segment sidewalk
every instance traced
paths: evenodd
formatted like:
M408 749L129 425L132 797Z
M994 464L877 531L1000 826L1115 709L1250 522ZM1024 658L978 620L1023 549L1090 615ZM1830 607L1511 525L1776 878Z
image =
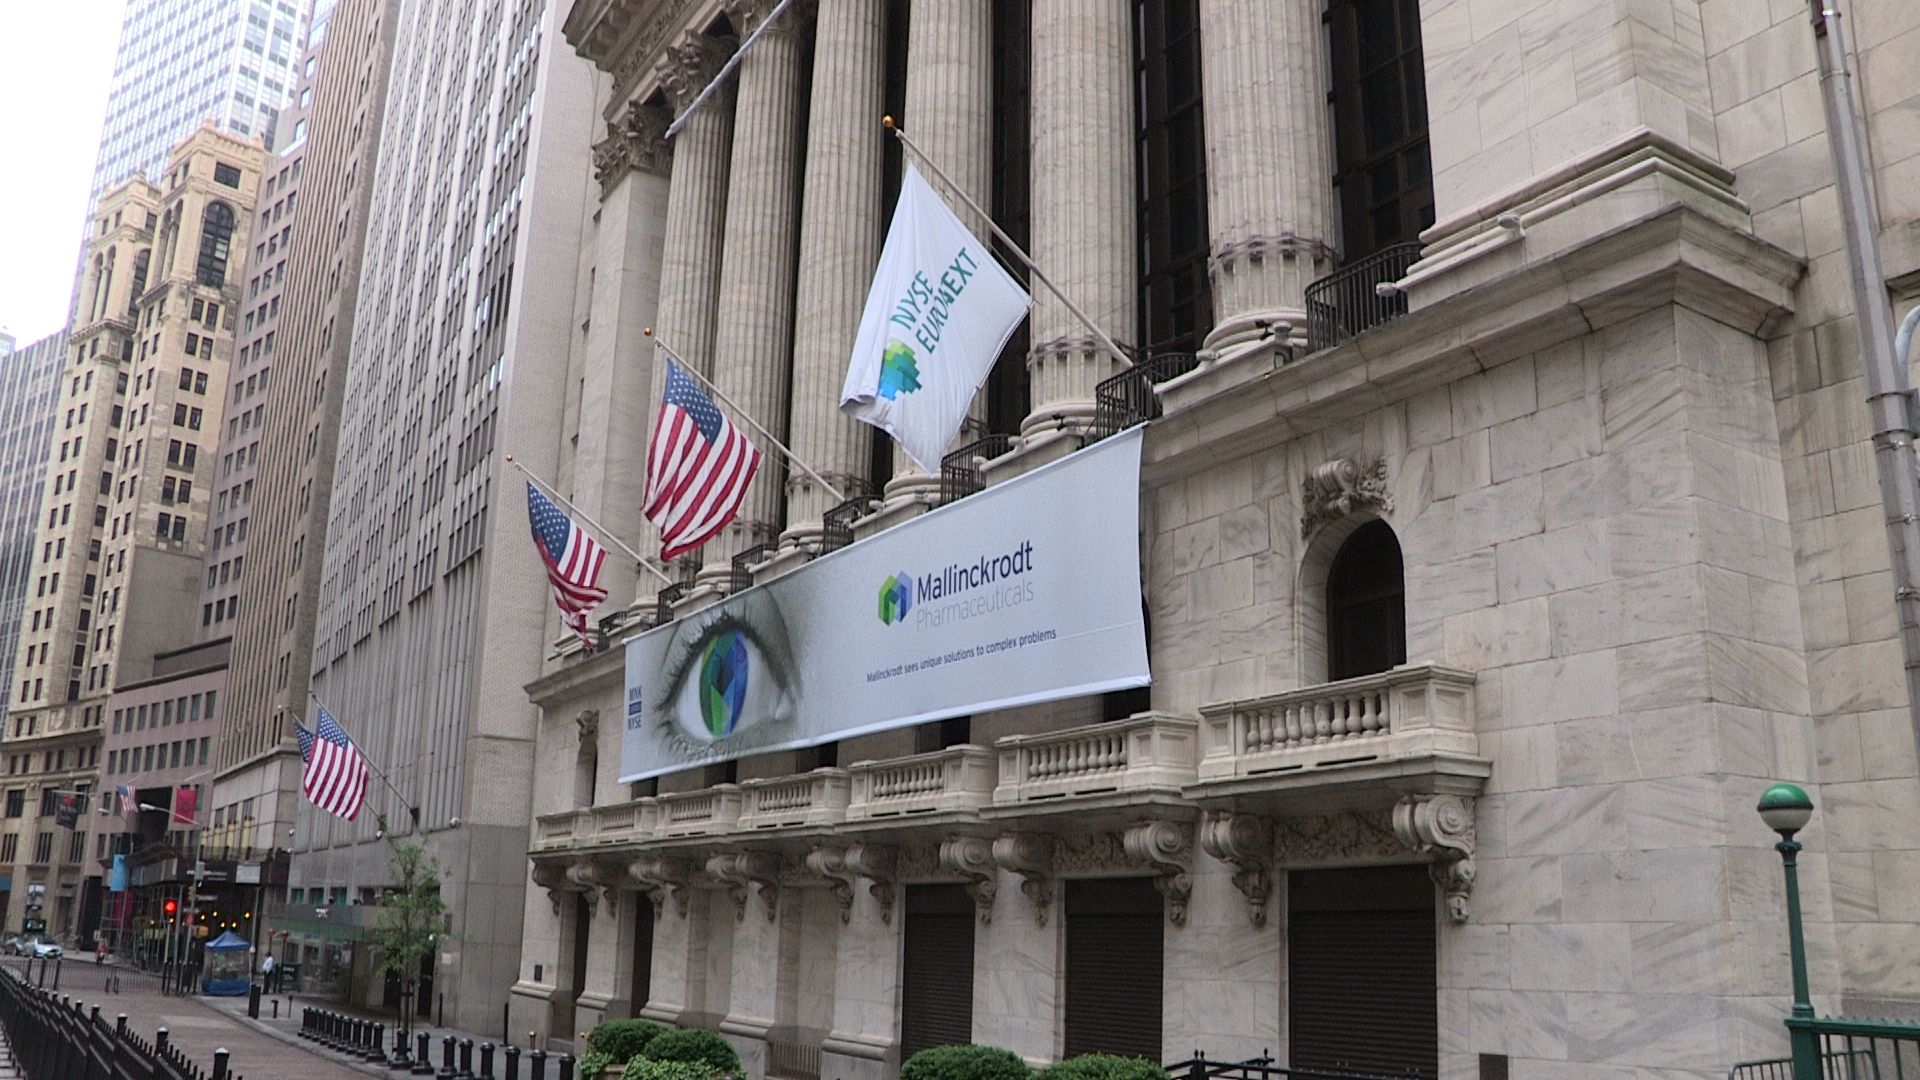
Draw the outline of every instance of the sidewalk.
M392 1055L394 1034L394 1016L347 1008L338 1003L284 994L261 998L261 1019L253 1020L246 1016L248 999L244 997L219 998L203 997L195 999L209 1009L272 1038L297 1046L312 1055L360 1072L382 1076L396 1075L383 1066L352 1060L299 1037L301 1010L308 1007L322 1008L346 1016L386 1024L385 1050ZM416 1042L409 1050L417 1050L417 1034L428 1033L433 1065L441 1064L443 1037L452 1036L456 1042L470 1038L475 1046L474 1068L479 1069L478 1046L491 1041L499 1046L499 1034L488 1036L415 1022ZM495 1061L496 1075L503 1075L503 1058L497 1050ZM279 1017L274 1019L272 1002L279 1001Z

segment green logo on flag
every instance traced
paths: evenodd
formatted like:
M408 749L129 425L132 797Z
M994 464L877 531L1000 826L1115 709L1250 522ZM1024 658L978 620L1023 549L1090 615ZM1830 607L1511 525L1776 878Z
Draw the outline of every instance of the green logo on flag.
M896 398L900 392L911 392L920 388L919 373L913 349L897 339L890 339L883 353L878 392L881 397L891 400Z

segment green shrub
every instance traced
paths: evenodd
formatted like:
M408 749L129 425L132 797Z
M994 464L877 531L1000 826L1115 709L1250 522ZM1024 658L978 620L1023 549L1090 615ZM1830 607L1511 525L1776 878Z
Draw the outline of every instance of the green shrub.
M579 1080L600 1080L601 1075L607 1067L616 1064L612 1059L602 1052L589 1050L579 1061L576 1075Z
M671 1030L665 1025L648 1019L621 1019L602 1023L593 1029L588 1040L589 1049L596 1054L604 1055L610 1063L623 1064L644 1053L645 1048L654 1038ZM582 1076L593 1076L583 1070Z
M972 1045L955 1045L925 1049L911 1056L901 1067L900 1080L1030 1080L1033 1073L1019 1056L1005 1049Z
M1084 1054L1046 1067L1035 1074L1035 1080L1169 1080L1168 1075L1163 1068L1148 1059L1107 1054Z
M621 1080L714 1080L718 1073L705 1061L665 1061L642 1057L634 1057L626 1065L621 1075ZM594 1080L583 1076L580 1080Z
M669 1030L657 1036L646 1045L644 1056L654 1061L704 1063L716 1073L736 1076L742 1073L741 1062L733 1047L716 1032L695 1028Z

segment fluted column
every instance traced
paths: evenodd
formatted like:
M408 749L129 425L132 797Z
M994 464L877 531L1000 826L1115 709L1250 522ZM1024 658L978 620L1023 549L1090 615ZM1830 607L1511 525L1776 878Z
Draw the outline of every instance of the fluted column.
M842 415L836 406L882 240L882 168L885 133L878 121L884 108L886 3L882 0L819 0L800 238L800 265L808 268L799 281L794 333L793 389L790 428L795 453L848 495L867 477L871 427ZM805 474L793 469L788 479L786 544L812 543L818 536L823 514L836 500Z
M1130 0L1047 0L1032 7L1032 256L1073 301L1117 342L1134 337L1139 292L1136 229L1133 4ZM1086 424L1094 414L1095 385L1121 366L1049 289L1035 288L1029 353L1031 412L1022 425L1023 435Z
M993 0L943 0L914 5L908 29L908 61L904 128L926 155L982 207L992 206ZM897 445L894 454L894 478L885 488L889 503L938 491L938 478L922 472ZM986 224L948 192L941 193L976 236L987 237ZM923 167L938 191L941 182Z
M1332 269L1331 171L1327 157L1324 52L1319 0L1200 0L1213 292L1216 320L1205 347L1222 351L1260 338L1259 321L1288 320L1304 335L1304 287Z
M737 96L712 379L720 391L767 429L784 438L790 384L805 61L806 4L796 4L758 39L737 67ZM787 467L779 452L742 424L765 455L735 519L705 547L703 575L711 577L728 572L730 557L776 536L781 526L782 482ZM776 0L729 0L727 11L737 29L749 34L774 9Z

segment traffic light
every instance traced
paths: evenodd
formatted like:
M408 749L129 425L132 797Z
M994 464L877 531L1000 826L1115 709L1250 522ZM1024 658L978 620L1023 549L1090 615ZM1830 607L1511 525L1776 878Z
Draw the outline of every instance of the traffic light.
M177 914L178 905L177 901L173 899L166 899L163 904L163 912L170 918Z

